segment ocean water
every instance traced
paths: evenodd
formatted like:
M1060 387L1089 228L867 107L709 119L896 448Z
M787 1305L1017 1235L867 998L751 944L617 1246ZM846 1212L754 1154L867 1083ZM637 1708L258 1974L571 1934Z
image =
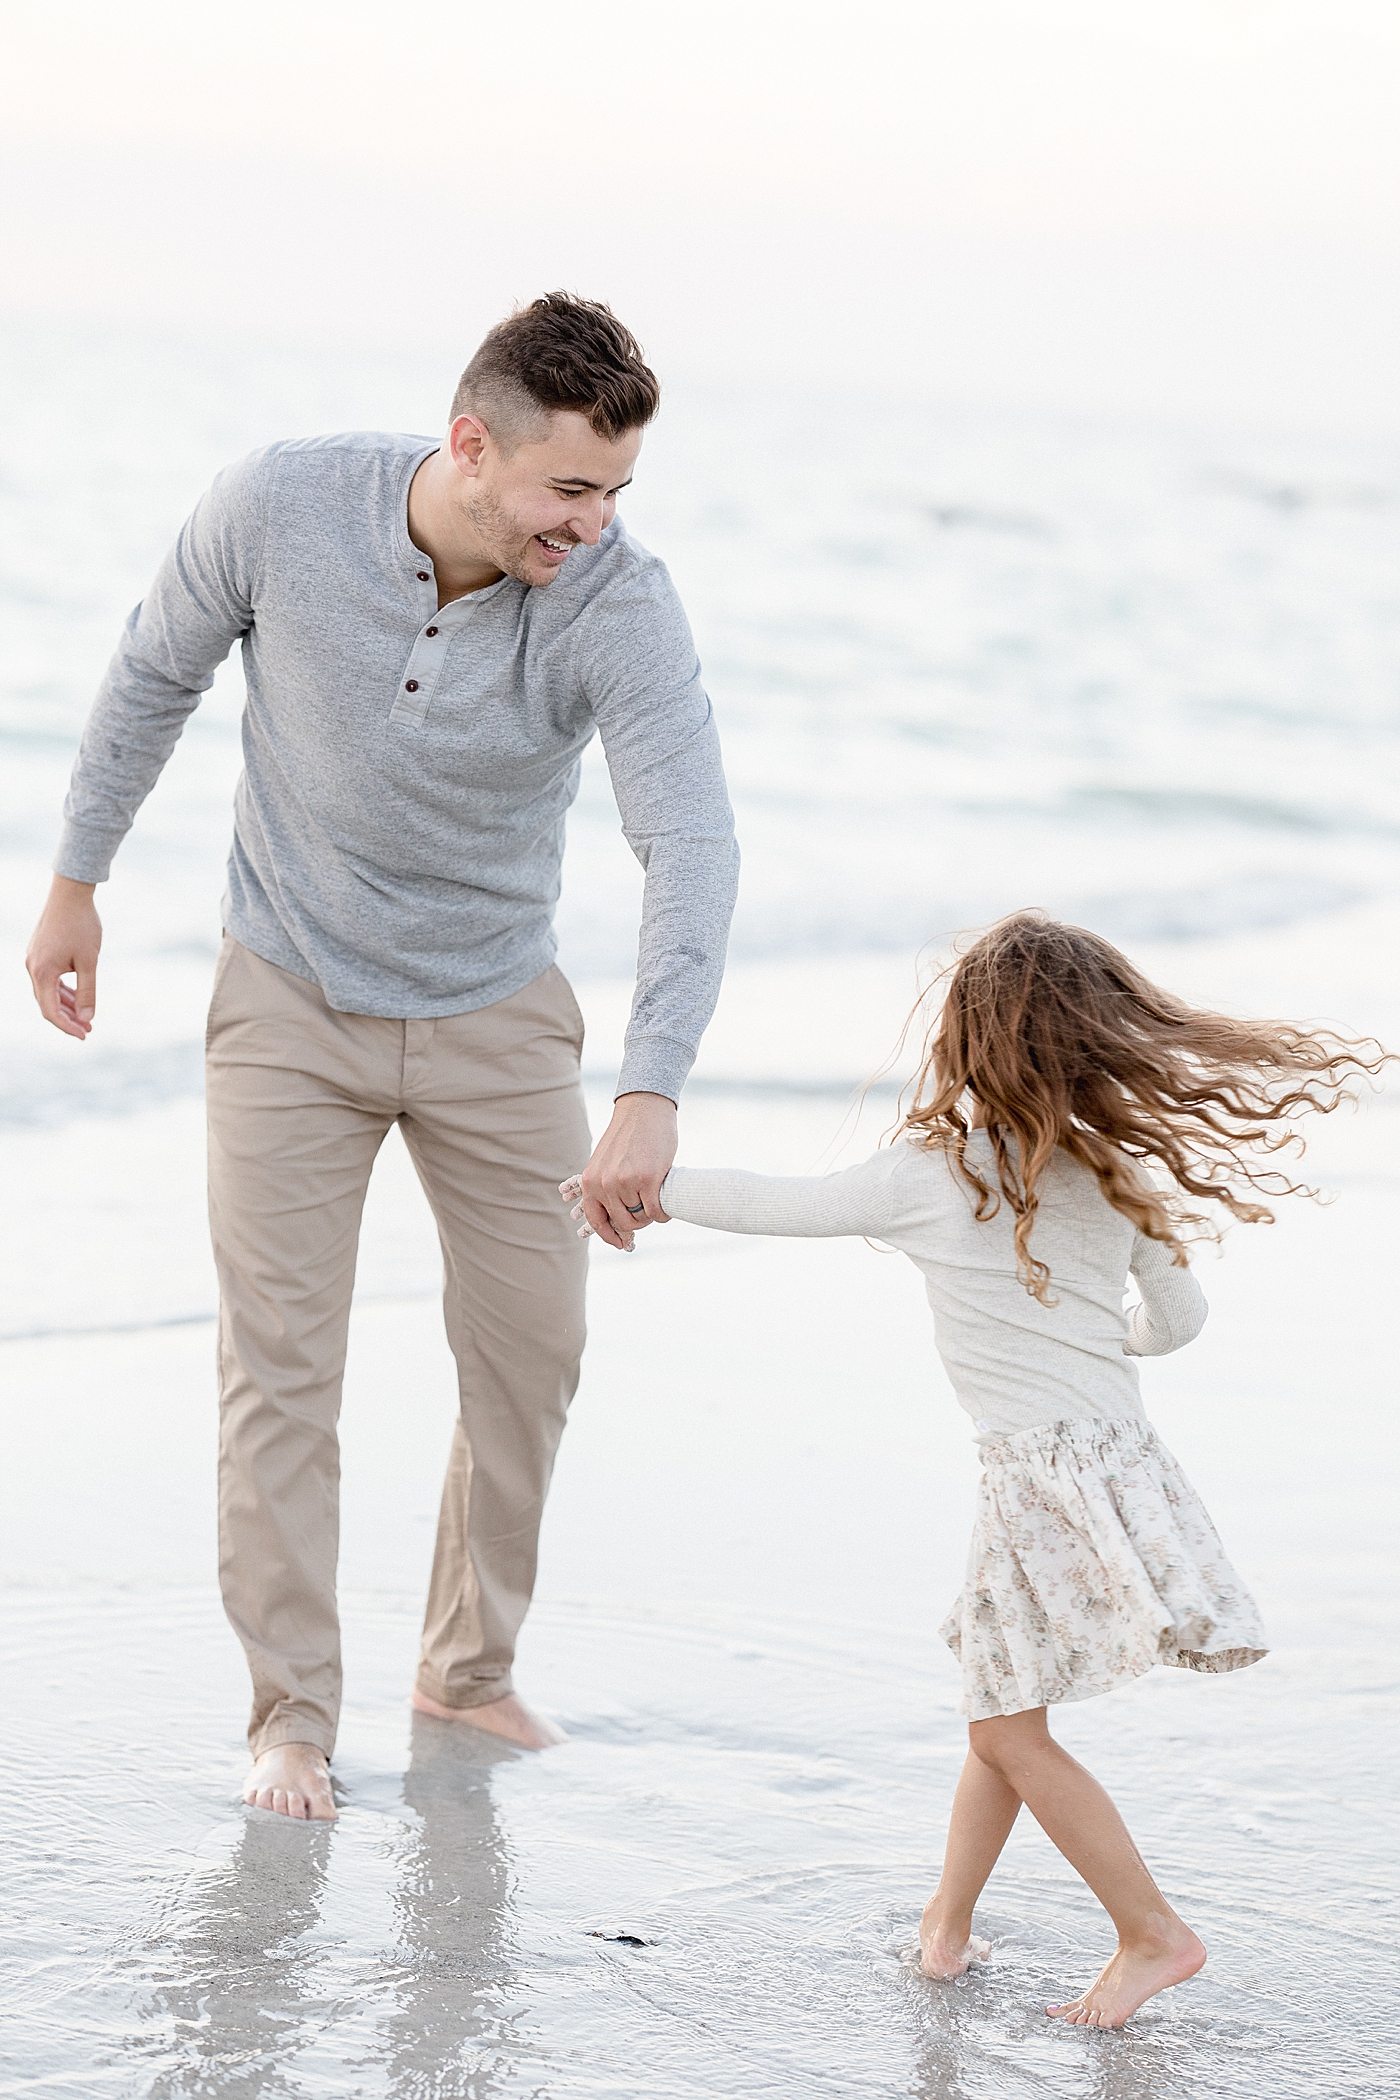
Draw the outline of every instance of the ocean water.
M1197 1345L1144 1371L1148 1402L1264 1604L1275 1652L1237 1680L1154 1678L1056 1719L1059 1733L1109 1784L1165 1887L1210 1943L1210 1967L1113 2037L1057 2029L1041 2008L1089 1978L1111 1943L1098 1909L1033 1826L1018 1829L985 1904L993 1965L956 1987L920 1980L908 1959L962 1754L956 1671L935 1630L961 1575L976 1460L937 1365L915 1273L861 1245L732 1242L673 1225L626 1263L595 1249L590 1353L552 1497L521 1685L570 1729L568 1747L534 1759L407 1715L406 1696L452 1406L433 1235L401 1146L386 1145L367 1215L343 1427L348 1704L337 1767L346 1810L332 1833L290 1829L240 1809L243 1667L213 1592L213 1282L203 1231L199 1051L237 759L237 672L198 711L100 898L107 930L97 1034L80 1047L41 1027L15 963L40 899L71 750L118 625L181 516L221 461L273 435L364 424L432 429L452 374L433 360L95 337L33 326L0 344L0 726L6 951L0 1286L3 1809L9 1857L0 2092L114 2095L856 2095L1349 2096L1382 2091L1393 2072L1391 1998L1400 1831L1386 1772L1398 1722L1395 1390L1383 1319L1400 1158L1393 1094L1322 1126L1306 1165L1329 1195L1200 1258L1213 1317ZM746 861L730 974L683 1112L683 1156L808 1172L861 1154L890 1119L915 971L959 928L1030 902L1095 924L1183 992L1250 1011L1322 1016L1400 1043L1400 452L1299 433L1112 426L889 400L840 405L795 386L770 398L676 388L625 514L680 581L720 717ZM560 947L587 1014L591 1112L603 1116L626 1008L639 890L600 763L589 763L571 826Z

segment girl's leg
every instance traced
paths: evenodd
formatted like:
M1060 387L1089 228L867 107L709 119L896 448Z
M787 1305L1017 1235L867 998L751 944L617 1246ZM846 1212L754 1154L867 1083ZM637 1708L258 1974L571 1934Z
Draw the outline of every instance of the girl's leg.
M1119 1948L1094 1984L1075 2001L1046 2010L1072 2024L1119 2028L1147 1998L1199 1971L1207 1951L1159 1891L1114 1805L1100 1784L1050 1737L1044 1707L976 1723L969 1730L973 1753L1010 1787L1103 1904L1118 1930Z
M971 1936L973 1908L1004 1846L1022 1804L1014 1788L989 1765L970 1751L956 1791L939 1885L924 1912L920 1927L921 1969L928 1975L948 1980L964 1972L972 1960L985 1960L991 1949L987 1941Z

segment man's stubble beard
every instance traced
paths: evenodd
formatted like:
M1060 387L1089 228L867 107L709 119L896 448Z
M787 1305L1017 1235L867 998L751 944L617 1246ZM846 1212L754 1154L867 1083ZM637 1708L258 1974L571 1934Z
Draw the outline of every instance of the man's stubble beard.
M526 570L534 534L522 534L521 528L498 498L490 490L476 490L468 497L465 506L467 514L485 552L504 574L531 587L536 585Z

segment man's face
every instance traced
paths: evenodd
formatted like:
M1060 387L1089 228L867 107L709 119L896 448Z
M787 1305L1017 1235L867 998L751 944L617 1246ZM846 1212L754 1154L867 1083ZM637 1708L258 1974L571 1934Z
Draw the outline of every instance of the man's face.
M576 545L595 545L615 514L617 493L630 481L644 435L639 428L612 440L599 436L580 412L553 412L542 434L505 454L474 417L458 417L449 432L448 447L461 472L462 506L482 553L506 574L532 587L551 584Z

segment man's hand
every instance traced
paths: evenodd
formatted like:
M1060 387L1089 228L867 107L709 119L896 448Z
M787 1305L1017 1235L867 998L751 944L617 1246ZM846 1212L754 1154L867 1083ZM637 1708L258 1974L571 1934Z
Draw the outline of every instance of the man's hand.
M617 1098L612 1119L581 1177L583 1217L592 1231L609 1245L630 1252L634 1233L648 1224L670 1222L660 1203L660 1188L675 1159L678 1142L676 1106L668 1097L650 1093L632 1093Z
M94 902L94 885L56 875L45 907L30 942L26 963L40 1010L51 1025L82 1041L90 1034L96 1005L96 970L102 935L101 923ZM61 981L70 972L77 978L72 988Z

